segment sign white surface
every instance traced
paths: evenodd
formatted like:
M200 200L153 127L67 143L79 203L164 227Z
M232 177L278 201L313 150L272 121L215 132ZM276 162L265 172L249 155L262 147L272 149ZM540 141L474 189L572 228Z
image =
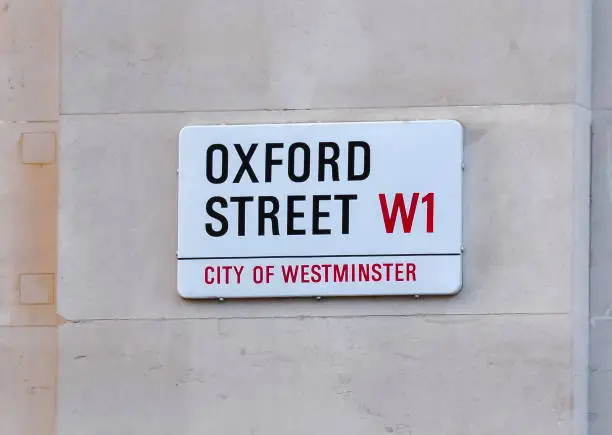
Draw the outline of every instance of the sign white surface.
M461 125L455 121L393 122L190 126L182 129L179 136L178 292L185 298L207 298L360 295L446 295L457 293L461 289L462 203L462 165L463 133Z

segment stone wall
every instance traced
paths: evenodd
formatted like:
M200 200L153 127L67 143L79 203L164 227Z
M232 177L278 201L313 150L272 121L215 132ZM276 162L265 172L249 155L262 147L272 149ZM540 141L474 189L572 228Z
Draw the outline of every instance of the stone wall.
M60 0L2 0L0 4L0 435L49 435L55 433L55 405L57 360L56 282L57 170L56 160L59 113L59 40Z
M49 373L47 389L34 395L13 375L4 380L20 399L0 394L0 402L12 405L8 433L38 433L24 415L53 409L55 351L58 357L57 434L309 434L319 433L384 434L587 434L587 399L591 86L591 12L589 0L433 0L372 2L364 0L226 0L62 0L60 94L55 86L58 61L56 5L48 0L10 0L8 28L0 25L1 41L17 71L28 66L37 79L20 91L1 87L0 115L19 113L32 105L32 120L55 121L59 115L59 212L54 212L55 164L19 165L13 157L23 128L28 132L55 132L55 124L5 122L9 137L0 163L13 171L46 171L47 181L32 178L26 193L42 211L35 215L25 202L22 215L2 216L20 237L0 256L3 281L0 320L59 324L57 348L54 328L0 328L0 345L10 349L9 371ZM405 120L455 118L465 126L465 262L463 292L452 298L404 298L187 302L176 293L177 134L185 124L315 121ZM16 297L14 281L22 273L44 274L25 281L40 286L55 269L55 234L50 226L57 215L57 322L53 305L21 308L3 301ZM17 258L41 257L45 248L53 255L48 267L9 266ZM0 197L4 206L24 196L15 181ZM50 94L55 115L35 103ZM15 26L23 22L31 25L32 39ZM23 49L9 48L21 34ZM14 256L19 246L33 254ZM594 230L599 215L594 203Z
M591 300L590 309L591 314L590 393L590 426L592 435L609 435L612 431L612 416L610 412L612 401L612 325L612 236L612 41L612 29L610 25L612 18L612 2L605 0L595 0L593 19L593 136L592 151L593 155L592 186Z

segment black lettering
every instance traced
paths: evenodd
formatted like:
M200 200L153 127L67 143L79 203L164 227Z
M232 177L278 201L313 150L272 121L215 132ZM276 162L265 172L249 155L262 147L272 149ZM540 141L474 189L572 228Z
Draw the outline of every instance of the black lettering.
M205 227L207 234L212 237L220 237L226 234L228 230L228 221L226 217L220 213L214 210L213 206L216 203L220 204L221 208L227 208L228 204L224 198L217 196L209 198L206 204L206 210L209 216L217 220L221 223L221 228L216 231L211 223L207 223Z
M338 145L333 142L320 142L319 145L318 168L318 181L325 181L325 166L327 165L331 166L332 174L332 181L339 181L339 172L337 160L340 154L340 150ZM331 147L332 151L332 156L327 158L326 153L326 149Z
M238 183L241 179L245 171L247 172L250 178L253 183L259 183L255 173L252 168L250 162L251 159L256 150L258 143L253 143L246 154L246 156L240 144L233 144L241 160L241 165L232 183Z
M279 202L277 198L273 196L260 196L258 201L259 217L258 234L261 236L265 235L265 223L266 219L270 220L272 224L272 235L279 235L279 226L278 219L276 215L279 210ZM272 204L272 211L266 211L266 203L268 202Z
M358 199L358 195L335 195L333 199L342 201L342 234L349 234L350 212L350 205L349 201Z
M295 201L304 201L307 196L291 195L287 197L287 235L305 235L306 231L302 229L295 229L294 224L295 218L303 218L305 213L295 211Z
M265 158L265 182L271 182L272 174L272 166L277 165L282 165L282 159L272 159L272 153L274 149L278 149L283 148L284 144L282 143L266 143Z
M245 236L246 230L246 203L254 200L254 197L250 196L244 196L240 197L230 197L230 202L237 203L238 205L238 236Z
M347 179L350 181L361 181L366 179L370 174L370 147L368 143L361 141L350 141L348 145L348 175ZM356 148L360 148L363 149L363 170L361 174L355 174L355 162L356 158L355 151Z
M219 144L215 144L208 147L206 154L206 177L209 182L213 184L221 184L227 180L228 172L228 151L225 145ZM214 159L214 151L221 151L221 175L217 178L213 175Z
M307 180L310 174L310 150L307 144L301 142L297 142L292 144L289 148L288 165L288 175L291 181L296 182L303 182ZM301 149L303 152L303 158L304 162L303 166L302 175L297 176L295 172L295 153L297 149Z
M331 234L331 229L320 229L320 218L325 217L329 217L331 213L320 210L320 201L332 200L330 195L313 195L313 203L312 226L313 230L312 231L313 235L322 235Z

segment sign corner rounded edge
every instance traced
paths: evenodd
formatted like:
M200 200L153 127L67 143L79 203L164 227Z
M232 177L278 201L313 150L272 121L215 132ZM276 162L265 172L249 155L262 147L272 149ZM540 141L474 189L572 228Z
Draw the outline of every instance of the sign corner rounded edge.
M185 292L181 285L178 282L177 284L177 292L181 298L187 300L192 300L197 298L192 294L189 293L191 292Z
M458 279L456 285L448 294L450 296L455 296L462 292L464 287L463 276L463 266L464 268L463 259L463 255L459 255L459 262Z
M463 283L461 278L459 281L459 282L456 287L449 291L448 295L451 296L455 296L462 292L463 288Z
M186 133L188 130L192 130L195 126L191 125L184 125L179 131L178 136L180 142L181 137L186 134Z
M458 120L456 119L449 119L445 122L447 123L450 125L451 125L460 132L463 132L464 128L463 124Z

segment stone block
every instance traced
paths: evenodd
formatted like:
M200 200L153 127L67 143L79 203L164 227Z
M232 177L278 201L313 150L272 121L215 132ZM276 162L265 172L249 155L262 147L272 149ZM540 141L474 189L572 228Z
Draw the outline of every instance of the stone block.
M35 148L26 151L27 161L45 159L45 147L49 138L54 136L57 129L57 123L0 123L0 211L0 314L0 325L56 325L53 277L56 271L57 191L57 168L55 164L23 164L23 146Z
M64 116L62 120L59 270L59 313L69 319L112 318L279 316L436 313L456 314L569 312L572 293L572 260L574 245L588 241L574 240L574 187L576 147L587 147L588 125L580 121L570 106L527 106L523 107L281 112L250 112L193 114ZM177 138L179 130L186 124L226 122L339 121L413 119L445 119L458 119L466 128L464 195L466 199L464 222L465 255L463 292L453 298L424 298L338 299L316 303L311 300L191 303L181 300L176 291L176 264Z
M591 252L592 261L591 268L591 316L612 316L612 293L610 284L612 279L612 232L612 111L600 111L594 113L593 121L592 172L591 233L592 231Z
M605 371L600 371L591 373L590 380L589 430L589 435L609 435L612 427L612 413L610 413L610 404L612 400L612 369Z
M19 301L20 305L44 305L53 304L54 300L55 277L54 274L21 274L19 281L19 290L20 294Z
M136 0L128 8L123 0L68 0L64 2L63 26L62 111L66 114L281 109L386 107L586 102L590 96L590 28L587 28L588 0L463 0L386 1L384 7L367 0L252 0L203 1L197 0Z
M572 434L571 415L572 402L570 332L567 315L490 316L379 317L330 319L244 319L153 321L106 321L60 326L60 351L58 431L61 435L151 434L265 434L270 435L336 433L364 434L433 434L508 435Z
M56 157L56 134L52 132L47 133L41 132L39 133L27 133L22 135L21 144L21 153L22 163L27 164L51 164L55 163Z
M590 341L591 345L590 362L590 368L592 372L612 372L612 348L610 345L610 337L612 337L612 314L606 317L593 317L591 321ZM612 401L612 390L610 390L610 396Z
M59 56L60 0L2 0L0 4L0 58L2 62L0 68L0 121L48 121L57 120L59 109Z
M57 328L23 327L0 327L0 433L8 435L55 435L55 409L57 354Z
M609 23L612 19L612 3L608 0L593 0L592 46L593 45L592 61L593 77L593 92L592 96L594 109L612 109L612 28Z
M591 315L590 346L590 366L589 403L590 435L608 435L612 429L612 415L609 411L612 400L612 334L612 268L612 196L612 111L596 111L593 117L593 138L592 149L593 157L592 170L591 269L590 309ZM606 86L605 77L601 76L596 84L594 98L597 98L599 90L605 93ZM600 44L607 44L606 40L599 35L596 41ZM604 2L595 2L600 7L604 7ZM603 56L603 53L595 51L596 56ZM597 105L605 105L600 100ZM599 31L605 30L600 26Z

